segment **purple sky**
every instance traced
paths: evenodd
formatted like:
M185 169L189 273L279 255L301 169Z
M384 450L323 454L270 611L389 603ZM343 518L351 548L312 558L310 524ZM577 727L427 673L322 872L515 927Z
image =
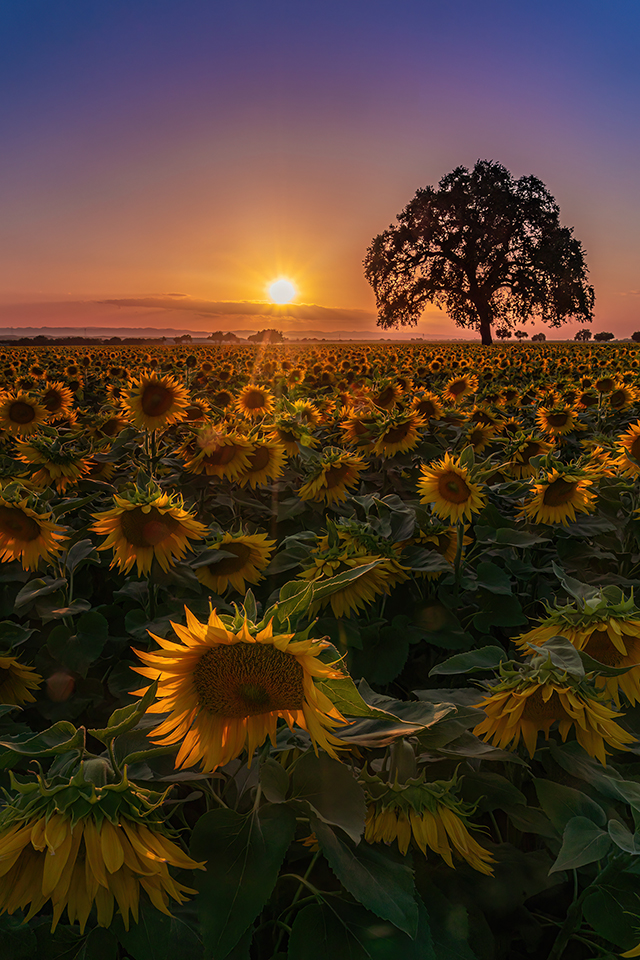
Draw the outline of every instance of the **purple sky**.
M419 187L437 183L451 169L483 159L501 161L516 178L530 173L542 180L560 204L561 220L582 241L596 294L595 326L625 337L640 327L640 189L639 185L640 5L629 0L530 2L323 0L319 2L167 0L10 0L0 6L0 328L32 326L127 327L242 330L274 325L273 307L264 307L268 282L284 274L298 285L297 306L277 312L278 326L292 336L321 331L375 331L375 303L361 264L370 239L389 225ZM408 335L466 335L434 307Z

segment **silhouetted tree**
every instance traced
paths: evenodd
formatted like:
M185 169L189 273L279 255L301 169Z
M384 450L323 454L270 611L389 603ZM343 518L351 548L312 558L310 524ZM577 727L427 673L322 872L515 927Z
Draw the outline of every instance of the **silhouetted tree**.
M639 342L640 342L640 332L634 332L631 337L634 341Z
M609 332L599 332L594 335L594 341L604 342L609 341L614 339L614 334Z
M584 328L578 331L577 331L574 337L574 340L580 342L585 342L590 340L592 336L592 331L588 328Z
M546 335L542 332L538 332L540 333L535 334L531 337L532 342L542 342L546 341Z
M511 332L509 328L505 326L497 327L495 331L497 337L504 340L510 338Z
M591 321L594 301L594 289L587 284L587 270L581 243L572 237L572 229L559 225L559 207L542 182L530 175L516 180L500 163L479 160L471 171L461 166L442 179L437 190L430 186L419 190L392 226L372 240L364 261L366 278L374 288L378 310L378 325L384 328L415 325L426 305L432 303L447 311L458 326L479 329L483 344L492 344L491 328L495 323L512 328L516 324L540 319L555 328L568 320Z
M248 336L247 339L250 342L263 343L261 342L274 343L284 342L285 339L282 332L275 329L264 329L255 334Z
M528 333L523 330L519 329L515 331L514 335L518 340L522 340L523 339L528 338Z

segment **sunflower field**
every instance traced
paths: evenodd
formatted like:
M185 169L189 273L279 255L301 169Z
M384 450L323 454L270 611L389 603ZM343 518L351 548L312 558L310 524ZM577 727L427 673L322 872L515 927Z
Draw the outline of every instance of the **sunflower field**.
M481 348L466 344L317 344L4 348L0 361L0 952L2 960L555 960L640 957L640 475L640 356L635 345L543 344Z

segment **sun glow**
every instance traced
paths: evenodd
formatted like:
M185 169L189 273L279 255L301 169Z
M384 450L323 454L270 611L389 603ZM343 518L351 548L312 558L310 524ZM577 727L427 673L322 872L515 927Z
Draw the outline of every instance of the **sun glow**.
M285 304L291 302L297 294L297 290L294 284L289 280L285 278L280 278L269 285L268 290L269 295L273 302L280 304Z

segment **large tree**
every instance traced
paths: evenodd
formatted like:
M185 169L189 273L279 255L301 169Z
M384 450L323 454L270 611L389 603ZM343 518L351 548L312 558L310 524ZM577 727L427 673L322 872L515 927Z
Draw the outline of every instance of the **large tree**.
M518 323L542 321L555 328L569 320L591 321L595 294L587 282L587 270L581 243L572 236L573 230L560 225L558 205L541 181L529 175L515 181L505 167L494 161L477 161L472 171L460 166L442 179L437 189L430 186L419 190L392 226L372 240L364 262L366 277L375 290L379 327L415 326L426 305L432 303L445 310L459 326L479 329L483 344L492 344L492 324L513 328Z

